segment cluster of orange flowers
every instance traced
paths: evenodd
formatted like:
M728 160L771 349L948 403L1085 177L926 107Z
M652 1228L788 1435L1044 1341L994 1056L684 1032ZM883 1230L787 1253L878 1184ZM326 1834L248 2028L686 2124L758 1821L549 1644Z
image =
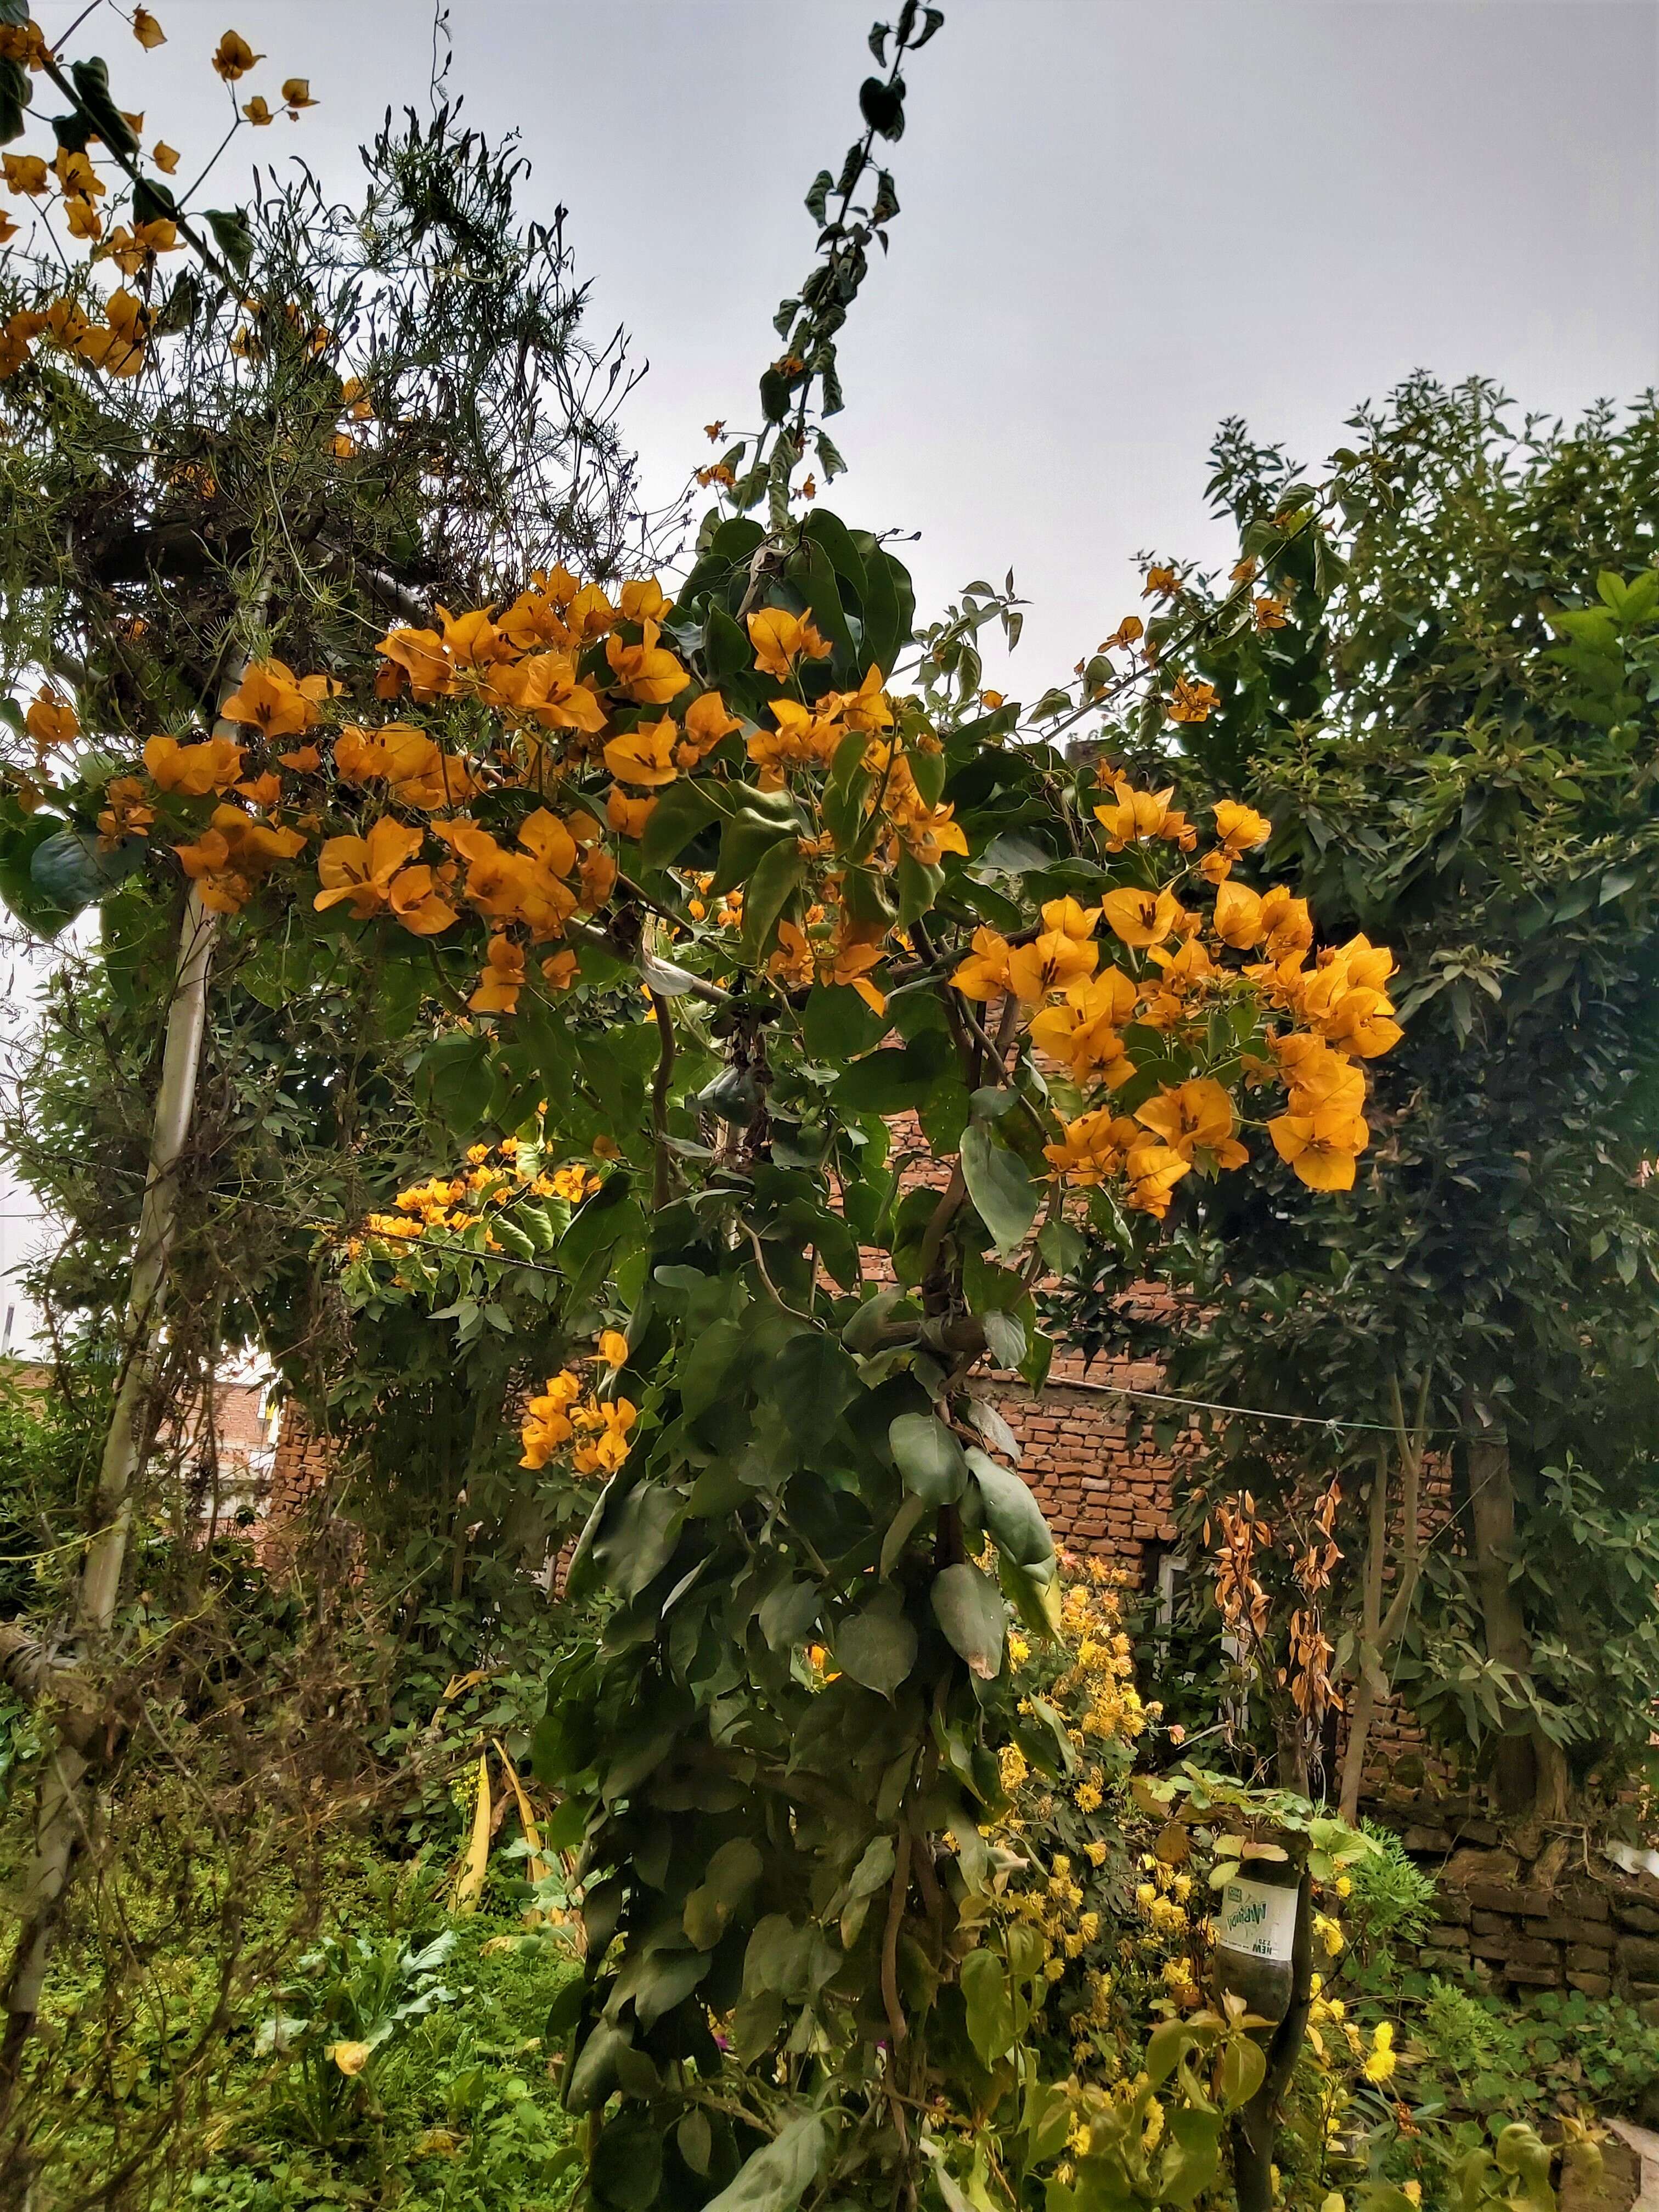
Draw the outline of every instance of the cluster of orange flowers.
M571 1462L577 1474L611 1475L621 1467L628 1453L629 1434L638 1420L638 1409L626 1398L602 1399L570 1369L546 1379L544 1391L528 1401L521 1426L524 1451L520 1465L538 1471L555 1453L572 1445ZM626 1359L626 1341L618 1331L602 1332L594 1357L597 1363L613 1373Z
M505 1249L489 1222L511 1207L521 1218L526 1203L552 1198L573 1207L599 1188L599 1177L586 1165L576 1162L550 1170L542 1165L538 1146L525 1146L510 1136L494 1147L477 1144L467 1151L465 1169L449 1176L436 1176L398 1193L395 1212L370 1212L364 1225L369 1239L395 1249L408 1247L431 1234L459 1238L482 1221L485 1223L482 1249L496 1253ZM543 1243L551 1246L554 1231L544 1214L538 1222ZM354 1239L347 1249L353 1258L362 1249L362 1239Z
M316 908L344 906L356 920L382 917L420 937L439 936L470 912L492 932L471 1009L511 1015L527 980L526 952L562 938L572 916L598 912L618 875L606 830L625 842L642 836L662 789L739 732L763 787L782 787L799 769L821 773L850 734L863 739L864 822L879 814L869 855L891 867L903 852L928 865L967 846L950 807L927 798L911 762L939 744L929 731L899 738L879 670L872 670L854 692L772 701L768 727L747 726L728 710L718 689L699 689L661 636L672 605L654 579L625 583L616 599L559 568L539 574L506 610L437 611L437 628L397 628L380 641L377 695L388 702L473 702L500 720L500 737L487 750L451 751L415 721L331 724L339 686L268 658L252 665L221 714L247 737L151 738L143 750L146 776L113 779L99 825L107 842L150 835L158 822L157 796L220 800L205 826L173 848L210 908L237 913L271 871L318 838ZM834 837L803 838L802 857L822 863L822 900L782 926L775 974L849 985L879 1009L885 1000L869 974L883 958L884 930L842 914ZM585 803L537 806L505 842L471 811L479 798L518 788L539 793L603 767L614 778L601 817ZM756 666L781 684L797 679L800 662L829 652L808 618L767 608L747 617ZM376 819L326 836L325 809L349 791L386 808ZM567 988L577 974L574 952L561 948L538 963L549 989ZM741 921L741 890L726 894L720 921ZM696 896L686 910L695 922L707 911Z
M68 239L88 245L91 262L108 261L126 278L148 274L159 257L184 248L179 224L165 213L118 224L107 232L99 204L109 190L87 150L61 146L50 162L43 155L9 152L0 158L5 189L27 201L44 203L55 197ZM66 295L52 301L43 309L18 309L0 323L0 381L18 373L42 339L111 377L136 376L148 358L154 319L145 301L121 287L104 302L101 316ZM35 74L43 70L52 52L39 24L0 24L0 56ZM301 111L317 106L305 77L284 79L276 109L258 94L240 107L241 118L252 125L269 125L281 112L296 121ZM226 31L212 57L212 68L232 85L263 60L236 32ZM134 37L148 51L167 42L157 17L140 5L131 17ZM180 155L162 139L150 148L150 160L163 176L175 174ZM20 227L10 213L0 207L0 246L16 237ZM118 111L136 147L143 128L143 114Z
M1073 896L1044 904L1040 931L1024 942L981 927L952 978L957 989L977 1001L1014 1000L1038 1049L1066 1068L1079 1089L1121 1090L1137 1072L1124 1035L1131 1025L1164 1032L1199 1025L1212 1007L1248 986L1268 1009L1302 1025L1265 1038L1270 1058L1246 1057L1246 1079L1255 1084L1281 1077L1290 1088L1287 1109L1266 1123L1273 1145L1304 1183L1323 1191L1352 1188L1358 1155L1368 1142L1362 1060L1388 1051L1401 1034L1385 991L1392 956L1360 936L1307 963L1314 932L1307 904L1280 886L1259 894L1233 878L1235 861L1272 834L1266 817L1232 800L1214 806L1216 843L1191 872L1215 893L1209 918L1184 905L1176 885L1115 888L1086 909ZM1078 1186L1121 1185L1126 1206L1163 1218L1176 1184L1195 1167L1210 1173L1240 1167L1248 1158L1231 1097L1212 1076L1170 1085L1127 1114L1102 1104L1066 1121L1062 1140L1044 1148L1054 1170ZM1112 853L1164 841L1184 854L1197 844L1197 830L1170 802L1174 792L1139 792L1119 776L1112 801L1094 809ZM1101 924L1127 963L1102 965ZM1228 951L1261 956L1240 966L1226 963Z

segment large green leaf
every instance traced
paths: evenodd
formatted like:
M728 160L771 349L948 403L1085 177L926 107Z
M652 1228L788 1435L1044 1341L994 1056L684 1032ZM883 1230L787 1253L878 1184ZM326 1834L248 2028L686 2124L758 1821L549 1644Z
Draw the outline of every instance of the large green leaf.
M965 1455L981 1500L985 1525L1001 1553L1026 1570L1042 1568L1054 1559L1055 1548L1051 1533L1031 1489L1017 1473L1006 1468L978 1449L970 1447Z
M969 2037L980 2060L989 2069L1012 2049L1016 2027L1006 1974L1001 1960L992 1951L982 1947L969 1953L961 1969L960 1982L966 2010Z
M594 2144L588 2168L588 2181L594 2201L615 2212L647 2212L657 2198L662 2179L662 2142L660 2130L647 2113L627 2108L611 2118Z
M757 966L769 946L786 903L802 881L805 866L796 840L791 836L769 846L755 866L744 888L743 921L740 943L744 959Z
M860 1611L841 1623L835 1637L835 1658L840 1671L856 1682L890 1698L913 1670L919 1646L915 1629L905 1616L902 1595L896 1586L888 1583Z
M845 1064L878 1044L885 1029L885 1020L851 987L814 983L802 1015L803 1041L812 1057L834 1064Z
M720 812L699 782L682 777L660 793L641 839L643 864L649 869L668 866L698 831L720 817Z
M703 1881L687 1897L682 1917L685 1933L702 1951L712 1950L724 1935L736 1911L759 1882L763 1870L762 1853L750 1838L741 1836L730 1838L718 1848L708 1863Z
M1000 1252L1011 1252L1018 1247L1033 1223L1041 1200L1041 1187L1032 1179L1022 1159L998 1141L988 1124L975 1121L963 1132L961 1159L969 1197Z
M905 1489L930 1505L942 1506L954 1503L963 1493L968 1475L968 1462L956 1436L931 1413L915 1413L900 1415L890 1425L889 1439Z
M1176 2106L1167 2115L1170 2140L1164 2150L1158 2175L1158 2202L1175 2208L1188 2206L1213 2180L1219 2169L1222 2118L1220 2113Z
M1001 1668L1006 1619L1003 1600L996 1586L980 1570L966 1561L945 1568L933 1580L931 1595L934 1613L948 1641L978 1679L994 1680Z
M814 2113L791 2121L774 2140L748 2159L730 2184L703 2208L703 2212L792 2212L823 2169L829 2144L824 2123Z

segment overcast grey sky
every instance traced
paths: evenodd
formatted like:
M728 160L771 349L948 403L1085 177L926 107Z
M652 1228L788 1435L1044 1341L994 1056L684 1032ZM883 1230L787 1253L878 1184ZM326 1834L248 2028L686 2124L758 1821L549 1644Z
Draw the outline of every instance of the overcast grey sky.
M1645 0L946 0L946 27L910 67L909 129L891 155L903 210L842 345L848 409L835 428L853 472L835 491L841 513L921 532L913 554L923 605L1011 562L1033 607L1012 674L1027 697L1110 629L1133 597L1135 550L1219 551L1202 499L1208 438L1228 412L1315 462L1340 440L1344 416L1419 365L1451 380L1480 371L1547 410L1638 391L1659 368L1659 8ZM453 0L453 85L491 131L518 127L534 165L526 209L545 216L562 200L598 325L624 321L651 370L626 419L659 495L708 454L702 423L753 416L755 377L775 344L769 314L807 267L813 237L801 194L852 137L871 0ZM115 21L82 33L121 61L118 88L189 151L206 56L228 22L270 57L242 94L307 72L322 104L299 124L241 134L226 163L301 149L331 183L348 184L354 146L388 103L426 97L429 0L153 0L170 44L145 57Z
M1315 462L1340 439L1344 416L1415 368L1495 377L1532 408L1573 410L1597 394L1629 397L1659 374L1659 6L1636 0L948 0L946 27L910 68L909 128L891 156L903 211L842 344L848 407L834 431L853 468L835 501L852 520L920 532L911 554L923 607L1012 562L1032 608L1010 678L1030 699L1134 602L1137 549L1219 555L1202 501L1208 438L1228 412ZM598 330L624 321L652 369L627 418L655 496L667 498L707 454L702 422L750 417L775 303L805 272L813 240L801 195L853 137L872 0L453 0L453 86L492 131L518 127L534 164L525 209L544 218L562 201ZM240 134L209 198L227 204L245 187L248 161L301 151L333 188L352 189L356 146L389 104L425 100L430 66L430 0L150 0L170 43L146 56L106 5L75 40L110 57L118 96L186 153L186 179L223 128L206 58L228 25L270 57L242 96L306 73L322 104L298 123ZM7 1267L35 1232L0 1183L0 1326ZM36 0L52 37L80 12L75 0Z

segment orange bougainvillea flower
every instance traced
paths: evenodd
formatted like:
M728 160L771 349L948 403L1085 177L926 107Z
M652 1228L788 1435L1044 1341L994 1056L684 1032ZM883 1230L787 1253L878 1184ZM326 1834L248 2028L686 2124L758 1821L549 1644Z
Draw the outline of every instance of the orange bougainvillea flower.
M630 840L641 838L658 802L654 798L635 798L625 793L620 787L613 787L608 794L606 811L611 826L620 835Z
M1142 948L1162 944L1186 918L1176 895L1167 888L1158 891L1125 886L1105 894L1102 902L1103 915L1109 927L1125 945Z
M1166 1217L1175 1184L1190 1171L1191 1163L1172 1148L1152 1145L1138 1146L1130 1152L1126 1164L1127 1183L1123 1202L1129 1210L1146 1212L1159 1221Z
M442 641L456 668L485 665L513 657L513 647L495 626L488 609L471 611L457 616L441 605L435 610L443 626Z
M619 610L622 620L643 624L647 622L660 623L672 611L672 602L665 597L655 578L628 582L622 586L619 600Z
M297 119L298 111L313 107L319 104L310 94L308 79L302 77L292 77L283 81L281 89L282 102L292 118Z
M515 665L493 668L481 691L486 702L516 712L547 727L577 729L595 735L605 726L605 709L591 686L577 678L575 662L567 652L551 650L534 655Z
M422 843L422 831L386 816L374 824L366 838L343 835L326 840L319 855L318 870L322 888L313 901L315 909L321 912L348 900L357 919L368 919L389 902L392 879L410 862Z
M242 106L241 114L252 125L258 128L269 125L276 120L275 113L270 107L263 95L256 94Z
M321 767L321 755L315 744L307 744L277 756L278 764L297 774L313 774Z
M1370 1139L1366 1122L1340 1103L1319 1107L1309 1114L1289 1113L1269 1121L1267 1132L1279 1153L1304 1184L1316 1190L1329 1192L1351 1190L1354 1183L1357 1156Z
M750 615L746 622L758 669L780 681L788 681L795 660L802 657L817 659L827 658L832 650L807 618L781 609L769 608Z
M392 877L386 890L389 910L402 927L418 936L431 936L441 933L458 920L457 911L441 896L436 874L430 866L424 864L406 867Z
M1194 724L1204 722L1219 702L1219 693L1207 682L1178 678L1166 708L1171 720L1183 724Z
M142 46L148 50L153 50L166 41L166 34L159 21L147 8L141 5L135 9L131 20L133 34Z
M203 904L212 910L231 915L240 911L249 896L254 882L278 862L294 858L306 842L301 832L252 822L235 806L222 805L215 809L208 828L198 840L173 848L187 876L193 880Z
M1118 853L1130 843L1146 838L1165 838L1189 848L1195 841L1195 835L1182 812L1171 807L1174 787L1158 793L1138 791L1121 775L1115 780L1115 803L1094 808L1095 815L1107 832L1108 849Z
M658 645L659 625L648 619L642 623L641 643L629 645L616 635L606 640L605 654L617 684L630 699L639 703L665 705L687 686L686 672L675 655Z
M684 721L684 747L691 746L699 760L725 737L740 729L741 722L727 712L721 693L718 690L703 693L686 711Z
M199 743L183 744L168 734L151 737L143 746L143 763L153 781L161 791L194 797L227 791L242 775L243 747L228 738L216 736Z
M212 58L212 66L226 82L234 82L253 68L265 56L254 53L245 40L234 31L224 32Z
M9 190L29 197L40 197L48 191L50 173L44 159L37 155L9 154L0 156L0 170Z
M1214 929L1224 943L1237 950L1248 950L1257 945L1264 933L1261 897L1247 887L1226 879L1218 886L1214 913Z
M674 757L678 732L672 717L665 717L653 723L641 723L632 731L607 742L605 747L605 764L619 781L655 788L674 781L678 773Z
M1236 1169L1248 1162L1248 1151L1233 1135L1236 1124L1231 1101L1221 1084L1205 1077L1163 1091L1136 1109L1134 1118L1189 1164L1211 1164L1218 1169Z
M52 165L65 199L76 197L90 199L106 195L107 186L94 168L86 153L61 147Z
M1272 833L1272 823L1257 811L1235 800L1223 800L1214 805L1216 834L1230 854L1236 856L1266 842Z
M1064 990L1091 976L1098 963L1099 949L1091 934L1101 909L1084 909L1074 898L1047 902L1042 910L1046 929L1034 942L1011 951L1007 968L1009 987L1024 1004L1036 1004L1054 990Z
M1009 967L1012 948L998 932L982 926L975 932L971 951L952 974L952 985L965 996L983 1002L1004 995L1009 989Z
M50 686L41 688L24 716L26 726L40 750L72 743L80 733L80 725L75 709L63 695Z
M1094 1073L1124 1060L1125 1048L1119 1031L1135 1014L1139 994L1133 981L1114 966L1070 987L1066 1001L1037 1013L1031 1024L1031 1038L1038 1049L1069 1063L1074 1080L1081 1083Z
M392 629L374 650L403 674L416 702L453 695L456 688L454 671L443 640L434 630L408 628Z
M567 949L541 961L541 970L550 988L558 992L570 988L577 979L577 957L574 952Z
M224 719L252 726L268 738L302 735L316 720L314 704L285 664L273 658L252 664L236 692L226 701L222 710Z
M628 1433L638 1419L637 1408L626 1399L620 1399L596 1407L584 1425L595 1431L592 1441L578 1445L572 1456L576 1472L614 1474L623 1466L629 1451Z
M1169 597L1177 590L1177 574L1173 566L1154 565L1147 568L1142 596Z
M547 1379L544 1393L529 1399L520 1435L526 1451L519 1465L536 1470L543 1467L552 1453L572 1440L574 1432L569 1416L570 1408L580 1400L581 1384L575 1375L568 1370Z
M158 141L151 150L151 156L156 166L166 174L176 173L180 156L179 152L163 141Z
M105 787L105 807L97 818L100 835L110 845L129 836L143 836L155 824L155 810L146 803L145 788L137 777L116 777Z
M606 1329L599 1334L597 1347L598 1356L611 1370L619 1369L627 1363L628 1347L626 1335L616 1329Z
M514 1014L526 980L524 948L502 933L490 938L486 960L478 985L466 1003L473 1012Z
M556 876L566 877L578 866L578 848L568 825L544 807L537 809L522 822L518 833L519 843Z

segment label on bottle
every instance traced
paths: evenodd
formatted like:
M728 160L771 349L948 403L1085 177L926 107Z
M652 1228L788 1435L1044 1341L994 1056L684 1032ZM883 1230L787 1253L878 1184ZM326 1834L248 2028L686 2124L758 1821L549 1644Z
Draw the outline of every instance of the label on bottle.
M1277 1963L1289 1963L1292 1958L1298 1895L1295 1887L1272 1887L1237 1876L1226 1883L1214 1924L1218 1944L1249 1956Z

